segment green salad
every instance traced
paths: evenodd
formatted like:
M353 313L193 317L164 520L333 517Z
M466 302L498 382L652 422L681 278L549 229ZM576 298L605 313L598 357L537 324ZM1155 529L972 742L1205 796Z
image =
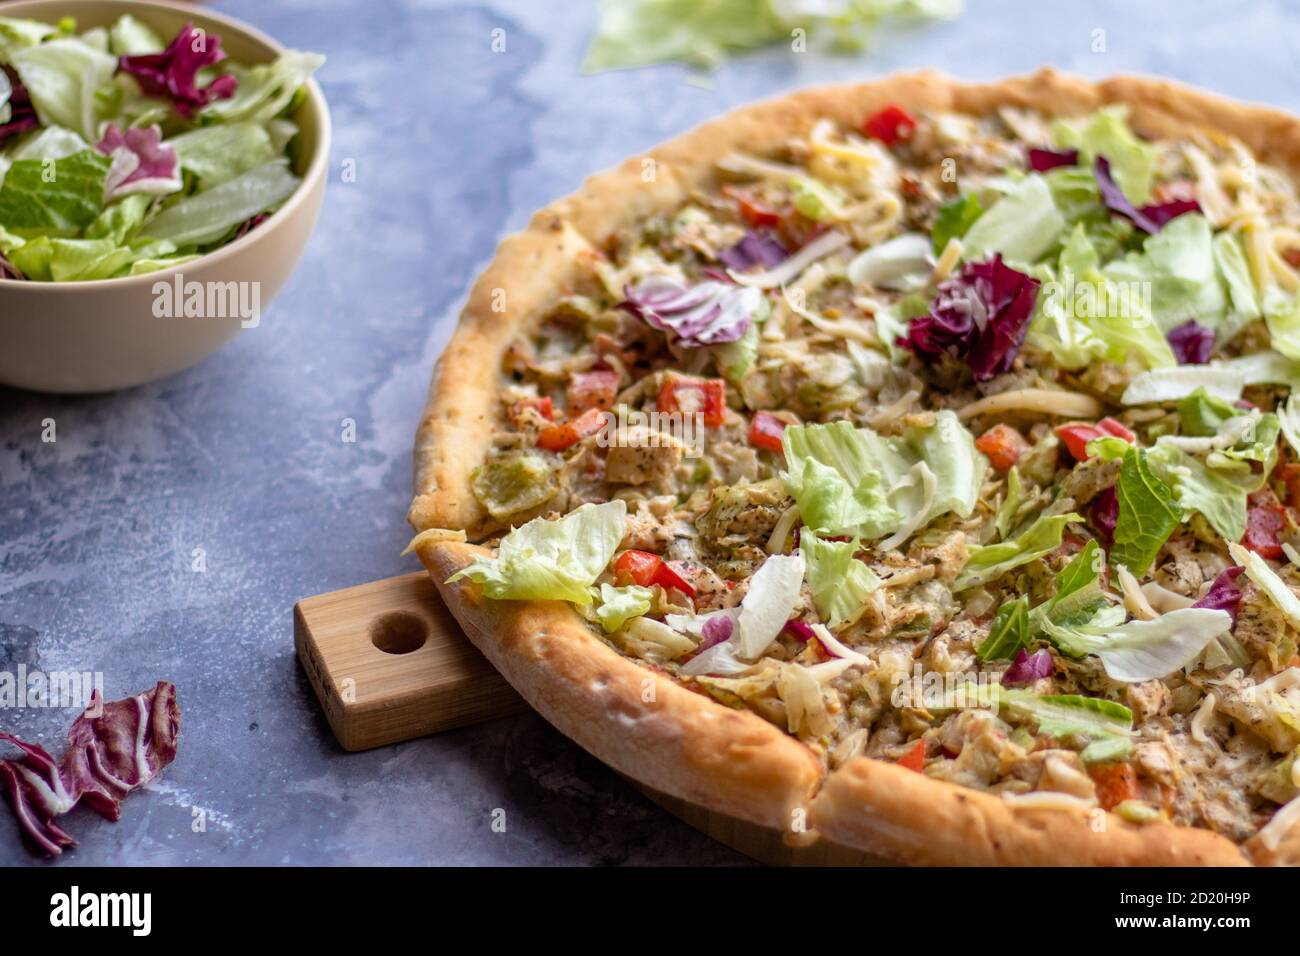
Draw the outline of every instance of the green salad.
M188 24L172 38L127 14L108 27L79 31L71 17L54 24L0 17L0 280L87 281L142 274L191 261L244 235L285 202L300 184L290 165L298 128L290 118L305 94L304 84L325 59L321 55L289 50L270 63L247 65L227 59L218 35Z

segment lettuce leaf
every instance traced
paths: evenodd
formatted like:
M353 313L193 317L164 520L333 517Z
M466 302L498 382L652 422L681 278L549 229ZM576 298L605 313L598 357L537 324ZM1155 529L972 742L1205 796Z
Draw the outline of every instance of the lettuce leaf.
M248 171L207 191L189 196L166 208L147 224L145 231L153 238L169 240L177 245L201 245L219 240L233 229L253 216L283 203L297 188L300 180L288 169L287 160L276 159Z
M1187 512L1198 512L1203 515L1217 533L1227 541L1239 541L1245 533L1247 516L1247 489L1223 476L1221 472L1211 468L1197 458L1171 445L1159 444L1146 452L1148 461L1161 480L1172 487L1178 504Z
M606 633L613 633L623 627L629 619L641 616L649 611L654 593L651 589L635 585L617 587L603 582L600 586L600 603L596 610L596 615Z
M1132 287L1116 285L1098 268L1099 256L1082 225L1076 225L1063 247L1055 270L1040 265L1044 286L1038 301L1038 310L1029 331L1030 342L1053 355L1063 368L1082 368L1100 359L1123 365L1134 355L1148 368L1164 368L1176 365L1176 358L1166 338L1149 314L1142 296L1133 293Z
M1011 192L999 200L986 212L978 218L965 234L963 241L965 258L974 259L997 253L1009 260L1030 264L1036 262L1054 247L1068 223L1057 209L1050 189L1042 176L1030 173Z
M465 577L482 586L485 596L498 600L565 600L583 606L592 602L591 587L605 569L622 539L626 529L626 504L620 499L601 504L586 504L558 520L535 519L510 532L501 540L496 556L479 558L449 578L447 584Z
M935 214L934 223L931 231L933 252L937 255L941 254L952 239L964 237L974 223L983 214L983 208L977 196L971 193L950 201L939 208Z
M75 131L89 142L97 141L97 92L111 84L118 62L116 58L76 37L59 37L42 43L18 50L11 55L9 62L21 79L44 126L58 125Z
M238 85L230 98L214 100L200 110L200 115L205 121L220 120L226 122L252 121L264 123L280 115L291 107L300 88L324 64L325 58L320 54L287 49L272 62L249 67L233 63L223 63L224 71L238 80Z
M87 149L58 160L23 159L13 163L0 187L0 226L19 236L73 236L95 219L104 208L104 186L110 166L109 158L92 149Z
M873 431L843 422L787 427L782 441L788 469L781 477L788 492L796 499L804 525L823 535L851 534L874 540L904 527L906 518L916 529L950 510L965 518L974 511L988 462L974 447L974 439L951 410L937 412L935 424L928 428L910 427L902 437L883 438ZM927 482L918 479L918 469L923 465L930 471L934 493L927 494Z
M1154 474L1147 459L1147 451L1132 447L1124 456L1117 488L1119 510L1110 557L1112 566L1123 565L1136 576L1146 573L1163 544L1182 520L1181 510L1175 502L1173 490Z
M1127 753L1133 725L1133 716L1128 707L1110 700L1079 695L1037 695L1027 690L1004 690L1001 696L1002 704L1012 715L1035 721L1038 733L1077 743L1089 741L1081 754L1085 761L1115 759Z
M857 618L868 595L880 586L881 581L864 562L854 557L860 548L857 539L845 542L823 541L805 526L800 532L800 548L806 560L806 580L819 615L832 630Z
M1101 271L1112 282L1132 283L1128 287L1135 290L1150 290L1150 314L1164 334L1190 318L1209 328L1217 328L1227 309L1227 298L1217 265L1211 227L1202 214L1187 213L1172 220L1159 232L1144 240L1142 253L1135 252L1106 264Z
M1293 627L1300 628L1300 600L1286 583L1259 554L1249 550L1234 542L1229 542L1228 547L1230 555L1237 564L1245 569L1247 575L1268 597Z
M969 560L952 586L955 592L982 585L1013 569L1046 556L1061 546L1063 533L1067 524L1084 522L1083 516L1071 513L1039 517L1024 531L1014 539L991 545L971 547Z
M600 23L581 66L583 74L639 67L680 60L698 66L713 68L728 54L789 40L791 28L801 27L813 36L828 36L838 48L860 50L882 18L905 23L928 19L951 19L961 11L961 0L854 0L850 3L825 4L776 0L713 0L704 4L695 0L600 0Z
M1155 170L1156 149L1133 134L1127 123L1127 106L1117 105L1102 108L1082 121L1058 120L1052 125L1051 134L1055 147L1079 150L1079 167L1091 170L1098 156L1104 156L1110 163L1113 177L1128 199L1137 207L1149 202Z
M1027 597L1022 596L1016 600L1002 604L999 608L991 624L988 636L977 648L977 656L981 661L1002 660L1011 660L1020 649L1027 647L1030 635Z
M1213 639L1232 629L1232 617L1227 611L1205 608L1189 607L1168 612L1150 621L1136 620L1116 625L1109 621L1098 621L1076 626L1047 625L1045 629L1053 643L1063 652L1077 657L1092 654L1099 658L1109 677L1123 683L1134 683L1161 678L1185 666L1198 656ZM1123 618L1123 608L1114 608L1119 614L1119 621Z

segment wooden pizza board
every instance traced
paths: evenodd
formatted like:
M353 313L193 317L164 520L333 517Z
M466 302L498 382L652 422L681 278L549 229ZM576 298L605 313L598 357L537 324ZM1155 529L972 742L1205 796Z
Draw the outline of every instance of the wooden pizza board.
M339 743L348 751L364 750L522 712L529 706L466 638L425 572L416 572L303 599L294 608L295 648ZM886 865L884 861L861 852L822 841L809 846L788 846L779 831L720 814L653 790L635 780L627 779L657 804L709 836L758 861L776 865Z

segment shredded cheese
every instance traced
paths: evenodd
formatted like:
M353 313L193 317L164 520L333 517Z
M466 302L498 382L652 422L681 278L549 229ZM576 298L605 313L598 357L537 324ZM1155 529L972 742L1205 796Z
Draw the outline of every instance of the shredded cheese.
M1214 714L1217 703L1217 699L1214 693L1209 693L1203 700L1192 720L1190 726L1191 735L1194 740L1203 744L1214 744L1207 732L1206 729Z
M964 421L986 414L997 414L1015 411L1029 412L1059 417L1095 419L1103 413L1104 407L1097 399L1084 394L1062 390L1030 388L1008 391L980 399L957 411L958 418Z

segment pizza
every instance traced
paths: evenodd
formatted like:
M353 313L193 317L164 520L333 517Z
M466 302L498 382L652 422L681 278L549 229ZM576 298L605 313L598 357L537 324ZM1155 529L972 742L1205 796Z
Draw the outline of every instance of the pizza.
M1300 375L1300 121L1158 80L1122 77L1095 83L1050 72L980 86L925 73L798 93L737 111L594 177L505 241L470 293L457 330L437 366L415 446L414 547L471 639L530 703L564 733L614 768L663 793L782 832L794 844L822 839L909 864L1271 865L1300 859L1300 550L1300 409L1289 396Z

